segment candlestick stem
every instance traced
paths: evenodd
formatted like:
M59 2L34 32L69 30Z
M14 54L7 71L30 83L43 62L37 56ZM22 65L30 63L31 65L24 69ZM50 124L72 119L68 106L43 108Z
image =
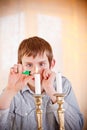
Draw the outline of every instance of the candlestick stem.
M42 127L42 111L41 107L42 101L42 95L38 94L35 94L34 96L36 107L36 115L38 127L38 130L43 130Z
M58 110L57 110L59 122L60 128L60 130L65 130L64 123L64 111L63 106L65 94L63 93L57 93L53 95L57 97L56 98L58 106Z

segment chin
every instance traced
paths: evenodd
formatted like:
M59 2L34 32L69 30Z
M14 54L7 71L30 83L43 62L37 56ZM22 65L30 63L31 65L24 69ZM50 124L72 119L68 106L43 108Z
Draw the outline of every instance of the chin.
M31 88L35 89L35 88L34 84L30 83L28 83L28 86Z

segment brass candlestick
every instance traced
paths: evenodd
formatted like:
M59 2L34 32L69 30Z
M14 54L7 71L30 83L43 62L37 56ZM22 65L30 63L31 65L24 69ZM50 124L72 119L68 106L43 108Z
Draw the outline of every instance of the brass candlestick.
M53 95L56 96L57 104L58 104L58 108L57 113L58 111L58 116L60 128L60 130L65 130L64 123L64 111L63 106L65 94L63 93L59 94L61 93L57 93Z
M36 114L38 127L38 130L43 130L42 127L42 111L41 107L42 101L42 95L38 94L36 94L34 95L36 107Z

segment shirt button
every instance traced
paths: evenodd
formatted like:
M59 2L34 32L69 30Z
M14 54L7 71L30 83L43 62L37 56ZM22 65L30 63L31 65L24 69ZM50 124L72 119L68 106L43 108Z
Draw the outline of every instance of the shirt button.
M25 115L26 116L29 114L26 112Z

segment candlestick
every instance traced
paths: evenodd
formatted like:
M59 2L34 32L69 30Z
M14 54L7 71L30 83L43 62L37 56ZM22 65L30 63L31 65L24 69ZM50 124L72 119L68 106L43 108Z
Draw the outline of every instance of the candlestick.
M42 95L38 94L34 94L34 96L36 107L36 114L37 122L38 130L43 130L42 123L42 112L43 112L41 108L42 102Z
M62 77L60 72L59 71L56 75L56 79L57 87L57 93L62 93Z
M64 111L63 106L65 94L63 93L56 93L53 95L57 97L56 98L58 106L58 110L57 110L59 122L59 128L60 126L59 130L65 130L64 121Z

